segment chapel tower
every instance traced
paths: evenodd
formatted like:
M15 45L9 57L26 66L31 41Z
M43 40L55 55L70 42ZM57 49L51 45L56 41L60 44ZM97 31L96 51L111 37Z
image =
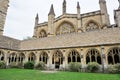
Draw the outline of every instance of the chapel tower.
M9 5L9 0L0 0L0 35L3 35L5 22L8 8L9 7L8 3Z

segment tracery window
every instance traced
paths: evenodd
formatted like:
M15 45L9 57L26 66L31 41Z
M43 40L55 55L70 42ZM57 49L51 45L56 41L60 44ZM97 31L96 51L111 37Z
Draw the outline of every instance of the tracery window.
M17 54L16 53L12 53L11 55L10 53L9 59L9 63L13 63L17 62Z
M71 24L67 23L63 23L57 30L56 35L67 34L67 33L71 33L75 32L75 30L73 26Z
M42 38L47 37L46 31L45 30L41 30L39 34L39 38Z
M22 53L21 52L18 58L18 62L21 63L23 63L24 59L25 59L25 55Z
M113 64L120 63L120 48L114 48L110 49L110 51L108 53L108 64Z
M30 53L28 59L29 62L35 62L35 54L34 53Z
M100 29L99 28L99 27L96 23L92 22L91 22L87 24L86 31L92 31Z
M78 52L74 50L73 50L69 53L68 58L68 63L73 62L81 62L81 60L80 56Z
M39 61L41 61L45 63L46 65L47 63L48 56L47 53L44 52L40 54Z
M88 51L86 57L86 64L90 62L96 62L100 64L101 64L101 56L98 50L94 49L92 49Z
M59 51L57 51L54 55L53 53L52 60L52 64L55 64L56 62L62 64L63 64L63 54Z
M4 61L4 54L1 50L0 53L0 61Z

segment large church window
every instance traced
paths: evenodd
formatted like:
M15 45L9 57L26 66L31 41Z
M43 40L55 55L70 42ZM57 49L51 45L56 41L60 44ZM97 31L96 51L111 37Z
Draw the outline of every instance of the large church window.
M63 23L63 24L59 26L56 32L56 35L67 34L67 33L71 33L75 32L74 26L68 23Z
M4 61L4 54L1 50L0 53L0 61Z
M108 53L108 64L113 64L120 63L120 48L114 48L110 49L110 51Z
M46 65L47 63L48 56L47 53L44 52L40 54L39 61L41 61L45 63Z
M73 50L69 53L68 58L68 63L73 62L81 62L81 60L80 56L78 52L74 50Z
M99 27L96 23L92 22L88 23L86 27L86 31L92 31L100 29L99 28Z
M86 58L86 63L88 64L90 62L96 62L100 64L101 64L101 56L98 50L94 49L90 49L87 53Z
M47 37L47 34L45 30L41 30L39 33L39 38L42 38Z

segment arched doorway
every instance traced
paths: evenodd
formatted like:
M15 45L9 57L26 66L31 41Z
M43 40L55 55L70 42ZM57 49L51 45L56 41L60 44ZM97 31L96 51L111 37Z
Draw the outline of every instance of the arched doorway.
M114 48L113 48L109 50L107 58L108 58L108 64L115 64L120 63L120 48L116 47Z
M61 64L63 64L63 54L59 51L57 51L53 54L52 59L52 64L55 64L55 68L58 69L59 69Z
M42 52L40 55L39 60L40 61L44 62L46 65L47 63L48 56L46 52Z
M2 51L0 51L0 61L4 61L4 52Z
M70 53L68 55L68 63L73 62L81 62L81 59L79 53L75 50L74 50L70 51Z
M88 51L86 55L86 64L88 64L90 62L96 62L100 64L102 63L101 58L100 52L96 49L92 49L88 50Z

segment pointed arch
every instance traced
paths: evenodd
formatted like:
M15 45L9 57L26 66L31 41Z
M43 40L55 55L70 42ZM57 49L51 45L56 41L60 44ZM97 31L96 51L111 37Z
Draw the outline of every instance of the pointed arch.
M81 62L80 53L79 55L78 51L74 50L71 50L68 55L68 63L73 62Z
M64 21L60 23L60 26L59 24L56 30L56 35L60 35L63 34L72 33L76 31L75 27L74 26L71 22L67 21Z
M56 64L54 63L59 62L59 64L63 64L63 55L61 51L59 50L55 51L55 52L52 57L52 64Z
M39 61L41 61L45 63L46 64L47 64L48 54L46 52L42 52L39 57Z
M93 20L89 20L85 25L85 29L86 31L90 31L99 30L101 28L99 24L97 24L99 23Z
M18 57L18 61L19 63L23 63L25 59L25 57L24 53L20 53Z
M90 62L96 62L100 64L102 63L101 59L101 55L99 51L96 49L90 49L87 51L86 58L86 64Z
M31 52L28 57L28 61L31 62L35 62L36 57L34 53L32 52Z
M48 37L47 36L47 32L43 29L39 31L38 36L40 38Z
M9 62L10 64L18 62L17 61L17 54L15 53L11 53L9 57Z
M120 48L118 47L113 47L109 49L108 52L107 56L108 64L115 64L120 63Z

